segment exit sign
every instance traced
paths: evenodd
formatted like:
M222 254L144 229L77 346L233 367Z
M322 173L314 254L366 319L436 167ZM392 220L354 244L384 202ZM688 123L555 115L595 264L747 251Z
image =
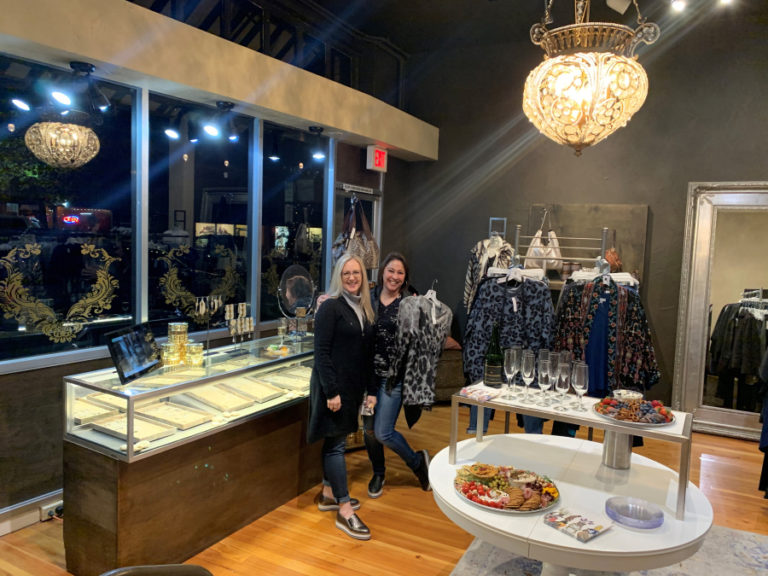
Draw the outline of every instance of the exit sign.
M367 146L367 154L366 169L382 172L387 172L387 166L388 154L387 150L374 145Z

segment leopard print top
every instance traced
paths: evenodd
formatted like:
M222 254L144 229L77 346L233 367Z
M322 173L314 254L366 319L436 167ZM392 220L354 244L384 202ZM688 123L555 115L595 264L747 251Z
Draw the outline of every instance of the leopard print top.
M548 349L553 340L555 324L554 309L548 284L539 280L527 279L515 286L497 282L495 278L488 278L480 286L468 320L465 333L463 355L464 371L472 383L483 378L484 357L489 343L494 322L499 322L500 344L503 349L518 346L536 352L540 349Z

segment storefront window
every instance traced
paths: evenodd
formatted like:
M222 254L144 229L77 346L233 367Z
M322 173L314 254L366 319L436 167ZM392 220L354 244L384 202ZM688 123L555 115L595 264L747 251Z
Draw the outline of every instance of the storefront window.
M322 285L323 207L324 172L327 152L327 141L317 135L266 124L264 130L264 168L261 248L262 266L260 316L262 322L273 320L282 316L278 304L278 287L282 273L292 264L302 265L309 273L316 287Z
M248 158L249 120L233 113L226 102L210 108L152 95L150 99L149 264L149 316L156 334L164 334L168 321L187 321L191 332L223 325L223 304L244 302L248 273L247 266Z
M71 70L62 70L0 55L0 287L0 361L102 345L105 333L132 323L131 198L131 108L134 97L132 89L98 80L83 63ZM87 145L79 148L75 145L78 138ZM57 101L52 98L52 92L59 92Z

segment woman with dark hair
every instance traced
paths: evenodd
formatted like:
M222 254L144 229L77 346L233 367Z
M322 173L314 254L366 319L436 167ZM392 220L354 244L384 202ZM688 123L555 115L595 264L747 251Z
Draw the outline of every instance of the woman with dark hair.
M388 447L401 457L416 475L423 490L430 490L428 474L429 455L426 450L415 452L395 426L402 407L403 389L403 377L399 373L388 379L395 349L398 326L397 322L400 303L409 293L407 262L402 254L393 251L385 257L379 271L379 282L370 295L376 315L374 373L379 385L376 406L374 414L363 418L365 429L364 441L373 470L373 476L368 486L368 496L375 499L382 495L385 478L385 465L384 446Z
M357 256L345 254L338 260L332 275L328 297L315 315L314 364L310 384L310 412L308 438L311 443L322 439L323 488L316 500L319 511L337 511L336 526L350 536L362 540L370 540L370 530L354 512L360 507L359 501L349 497L345 456L347 435L358 430L360 408L365 394L366 405L376 405L376 384L373 377L374 313L371 306L366 273L362 260Z

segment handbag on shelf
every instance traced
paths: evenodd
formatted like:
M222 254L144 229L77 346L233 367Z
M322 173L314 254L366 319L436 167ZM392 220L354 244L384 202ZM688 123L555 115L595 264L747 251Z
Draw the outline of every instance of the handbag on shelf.
M538 229L530 243L527 249L525 257L524 268L544 268L544 262L545 250L542 239L542 230Z
M540 228L533 237L526 252L524 268L537 268L560 271L562 267L561 252L556 234L552 229L547 233L547 244L544 243L543 233Z
M549 270L561 271L563 263L558 239L554 230L549 230L548 235L548 244L546 248L547 261L546 262L546 269Z

